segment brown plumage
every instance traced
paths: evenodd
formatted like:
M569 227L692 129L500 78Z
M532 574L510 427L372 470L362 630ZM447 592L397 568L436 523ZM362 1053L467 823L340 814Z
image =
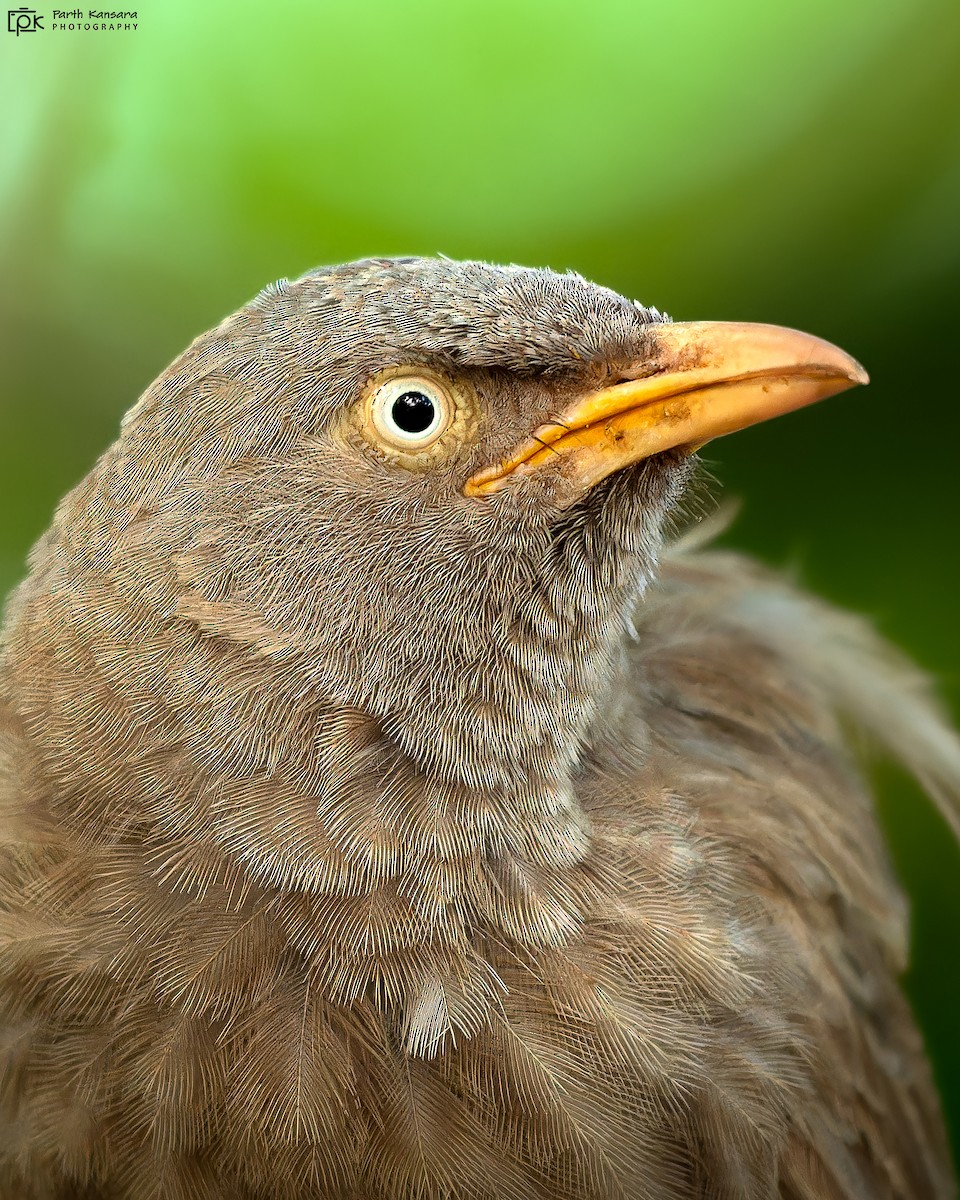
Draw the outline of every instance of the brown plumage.
M917 673L856 619L828 609L742 559L681 544L661 553L666 525L694 471L691 445L734 426L712 414L729 401L837 390L860 375L838 357L717 377L713 353L744 327L682 327L574 276L425 259L354 263L276 286L185 351L126 417L120 438L61 506L8 607L0 664L0 1195L5 1200L490 1200L939 1198L953 1195L943 1128L919 1039L896 980L905 963L905 913L848 740L855 721L907 762L956 821L960 750ZM574 425L599 395L603 419Z

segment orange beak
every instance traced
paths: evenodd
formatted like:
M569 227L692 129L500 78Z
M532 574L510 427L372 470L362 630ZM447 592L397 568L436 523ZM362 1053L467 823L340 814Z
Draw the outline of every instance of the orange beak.
M480 496L501 490L513 475L524 475L560 458L569 477L583 491L620 468L670 449L689 455L710 440L868 382L864 368L836 346L805 333L772 325L717 322L692 322L649 326L657 351L636 366L638 376L582 396L554 420L541 425L500 462L475 474L464 487L465 495Z

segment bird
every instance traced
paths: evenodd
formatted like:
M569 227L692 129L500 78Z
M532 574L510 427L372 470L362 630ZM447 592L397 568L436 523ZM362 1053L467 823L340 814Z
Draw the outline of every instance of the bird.
M924 674L858 616L837 610L748 558L712 546L713 517L701 519L699 448L713 439L867 382L863 367L834 345L793 329L729 321L678 321L573 273L436 258L369 258L279 281L191 345L124 416L118 439L60 505L6 606L0 653L0 1194L7 1200L916 1200L954 1196L949 1150L930 1068L899 981L908 956L906 906L878 826L860 752L865 736L908 766L958 831L960 745Z

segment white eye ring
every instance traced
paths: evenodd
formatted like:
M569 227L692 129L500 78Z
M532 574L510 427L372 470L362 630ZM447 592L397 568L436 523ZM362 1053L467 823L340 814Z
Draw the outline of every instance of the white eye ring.
M442 387L433 379L416 375L404 375L387 379L374 393L370 402L370 412L373 424L381 439L393 448L408 452L416 452L432 445L450 424L453 414L453 403Z

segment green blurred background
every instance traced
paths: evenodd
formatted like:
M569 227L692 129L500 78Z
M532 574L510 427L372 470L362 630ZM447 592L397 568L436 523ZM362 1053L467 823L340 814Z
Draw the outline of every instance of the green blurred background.
M275 0L269 5L146 0L135 33L53 32L48 8L43 32L0 37L0 593L21 577L26 550L48 522L54 504L115 436L120 415L187 342L277 277L368 254L434 253L573 269L682 318L747 318L803 327L839 343L868 365L872 386L710 446L710 470L745 506L727 540L788 569L833 600L866 613L936 675L957 712L960 650L957 628L956 324L960 309L960 11L958 0L731 0L595 0L585 5L552 0ZM908 780L881 767L882 810L901 875L913 896L914 958L908 984L934 1057L956 1143L960 1145L960 857L944 825Z

